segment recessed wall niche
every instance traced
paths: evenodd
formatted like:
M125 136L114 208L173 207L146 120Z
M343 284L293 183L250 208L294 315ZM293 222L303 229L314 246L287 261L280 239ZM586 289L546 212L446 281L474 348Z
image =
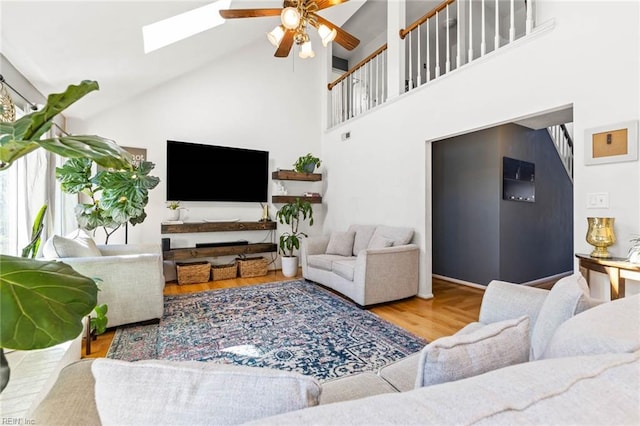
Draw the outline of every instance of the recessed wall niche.
M533 163L507 157L503 157L503 199L511 201L535 202L535 164Z

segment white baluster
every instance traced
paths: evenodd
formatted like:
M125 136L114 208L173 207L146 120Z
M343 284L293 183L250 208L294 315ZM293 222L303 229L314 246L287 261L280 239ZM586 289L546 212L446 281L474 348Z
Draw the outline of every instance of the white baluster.
M436 12L435 34L436 34L435 44L436 52L435 57L436 55L435 70L435 78L438 78L440 75L440 67L439 46L439 12Z
M495 33L494 46L494 50L497 50L500 46L500 35L499 30L500 32L499 21L499 0L495 0Z
M515 9L514 0L510 0L510 26L509 37L511 43L515 40Z
M482 19L481 26L481 51L479 55L484 56L486 52L486 32L485 23L486 19L485 14L485 0L481 0L481 21Z
M426 21L427 28L426 33L427 31L427 39L426 60L427 68L426 73L426 82L428 82L431 80L431 76L430 69L431 71L430 50L430 20Z
M471 0L468 1L469 11L469 42L468 57L468 61L466 62L471 62L473 59L473 15L472 11L473 7Z
M450 31L449 8L449 4L447 4L446 9L446 61L445 65L446 73L450 72L451 67L450 58Z
M461 0L456 1L456 32L457 30L456 37L456 63L455 65L458 69L461 65L461 20L460 18Z
M526 33L527 35L531 33L533 26L533 0L529 0L525 2L526 12Z
M421 57L421 47L420 43L421 37L421 26L423 25L419 25L417 29L417 34L418 38L417 45L417 86L420 86L422 83L422 77L421 66L422 62Z
M413 31L411 31L410 33L409 31L408 46L409 46L408 51L409 60L408 69L408 87L406 90L407 92L411 90L412 90L413 86L412 82L413 82L412 76L413 72L412 65L412 39Z

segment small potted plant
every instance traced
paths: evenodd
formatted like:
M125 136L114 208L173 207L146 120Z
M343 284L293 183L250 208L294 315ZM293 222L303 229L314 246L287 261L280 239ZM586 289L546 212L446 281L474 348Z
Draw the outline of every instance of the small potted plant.
M299 157L293 166L295 171L301 173L313 173L316 167L320 167L321 163L321 160L309 153L304 156Z
M279 242L279 250L282 255L282 272L285 277L293 277L297 275L298 265L298 257L293 253L300 248L300 237L307 237L307 234L298 230L300 221L309 220L309 225L313 226L313 210L310 202L296 198L296 201L285 204L277 213L276 216L279 222L290 226L290 231L280 235Z
M180 201L167 201L167 207L169 210L168 217L167 215L167 220L179 220L180 214L181 204L180 206Z

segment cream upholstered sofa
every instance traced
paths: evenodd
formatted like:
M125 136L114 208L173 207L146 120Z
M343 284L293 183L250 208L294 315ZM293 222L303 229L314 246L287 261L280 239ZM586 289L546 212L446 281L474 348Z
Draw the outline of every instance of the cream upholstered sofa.
M98 304L106 303L108 307L108 327L157 319L162 317L164 310L164 300L163 293L165 281L163 274L162 253L160 244L96 245L92 238L82 231L76 231L64 237L55 235L46 241L43 248L43 259L62 261L79 273L95 280L100 290L98 294Z
M301 254L302 273L304 278L326 286L341 293L361 306L365 306L407 298L416 295L418 291L419 269L419 247L411 242L414 232L411 228L374 225L351 225L346 232L334 232L330 235L306 238L302 241Z
M49 395L28 417L40 425L155 424L245 424L289 425L466 424L536 424L543 425L576 424L603 425L640 424L640 294L601 304L589 298L579 277L572 275L550 291L499 282L489 284L482 303L480 321L466 327L455 335L439 339L429 344L419 353L373 372L357 374L319 384L314 379L296 374L268 369L188 362L127 362L112 360L84 360L66 367Z

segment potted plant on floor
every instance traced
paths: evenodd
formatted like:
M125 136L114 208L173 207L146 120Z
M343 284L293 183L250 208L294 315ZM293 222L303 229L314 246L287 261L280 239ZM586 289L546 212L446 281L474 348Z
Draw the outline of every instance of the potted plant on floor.
M313 173L316 167L320 167L321 161L319 158L314 156L310 153L309 153L304 156L299 157L293 166L295 171L301 173Z
M74 339L82 332L82 319L93 310L97 303L97 287L93 279L79 274L66 264L55 261L43 261L27 257L17 257L0 254L0 304L2 315L0 326L0 370L1 374L0 393L9 380L9 369L3 349L28 350L46 348ZM132 167L132 156L113 141L94 135L71 135L56 137L46 137L55 117L86 94L99 89L96 81L84 81L77 85L71 85L63 93L51 94L43 108L9 123L0 122L0 171L7 169L18 159L39 148L43 148L64 157L75 158L90 158L105 168L127 169Z
M285 277L293 277L297 275L298 265L298 259L294 251L300 249L300 237L307 237L307 234L299 231L300 221L309 220L309 225L312 226L314 222L313 217L313 211L311 203L298 197L294 202L290 202L282 206L278 211L276 215L279 222L290 226L290 231L281 234L279 240L279 251L282 256L282 272Z

